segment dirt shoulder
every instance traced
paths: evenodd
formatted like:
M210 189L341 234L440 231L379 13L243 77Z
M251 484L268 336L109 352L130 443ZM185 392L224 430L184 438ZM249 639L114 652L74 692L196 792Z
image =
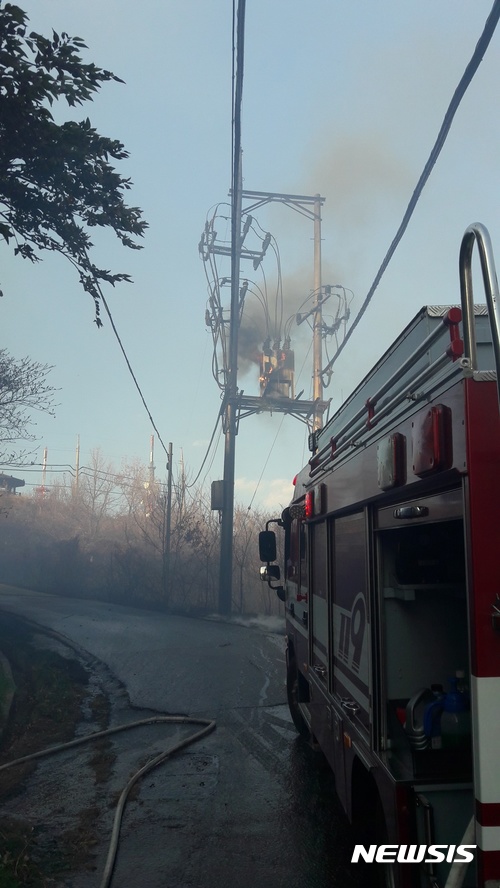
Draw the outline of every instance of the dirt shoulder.
M41 887L64 884L65 875L87 863L93 870L91 854L96 816L95 787L108 776L112 758L109 743L99 740L85 761L87 787L78 785L78 804L74 812L67 811L65 817L51 815L58 810L56 768L36 763L27 763L0 772L0 888ZM94 679L93 672L72 649L52 636L11 615L0 614L0 647L11 669L15 692L0 743L0 765L49 747L71 740L83 723L86 731L103 729L108 726L110 705L108 696ZM0 693L4 701L12 689L3 669ZM36 804L37 793L44 800L41 808ZM79 785L83 765L77 767ZM45 769L45 776L37 774Z

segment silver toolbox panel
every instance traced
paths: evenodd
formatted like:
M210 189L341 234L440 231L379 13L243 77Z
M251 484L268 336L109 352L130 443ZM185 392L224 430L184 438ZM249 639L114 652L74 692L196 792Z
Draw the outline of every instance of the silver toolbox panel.
M375 528L380 530L390 528L401 527L459 518L463 517L463 495L461 487L449 491L426 497L403 501L378 510L375 517Z

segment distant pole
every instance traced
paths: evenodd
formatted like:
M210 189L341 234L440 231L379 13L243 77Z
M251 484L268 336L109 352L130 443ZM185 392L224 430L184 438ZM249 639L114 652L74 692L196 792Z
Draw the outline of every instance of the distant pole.
M79 486L79 477L80 455L80 435L77 435L76 451L75 458L75 490L77 493Z
M164 549L163 568L163 590L166 597L169 590L170 572L171 536L172 491L172 473L173 447L170 441L168 448L167 475L167 491L165 521Z
M313 398L316 403L313 421L313 432L322 427L322 404L323 396L322 371L322 305L321 254L321 209L322 201L320 195L316 193L314 203L314 286L313 343Z
M42 488L43 494L45 494L46 482L46 477L48 457L48 449L44 448L43 456L42 475Z
M150 453L149 474L149 478L150 488L152 492L155 478L154 452L154 435L151 435L150 440Z

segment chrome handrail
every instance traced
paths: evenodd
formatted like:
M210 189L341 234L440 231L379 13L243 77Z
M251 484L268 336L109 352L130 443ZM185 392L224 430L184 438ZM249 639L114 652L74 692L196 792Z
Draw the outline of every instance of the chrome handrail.
M474 301L472 281L472 253L475 242L478 247L492 338L497 378L497 385L500 403L500 296L492 247L489 233L485 226L480 223L474 223L468 227L463 237L459 257L459 269L463 322L465 357L469 359L472 370L477 370L477 346L474 323Z

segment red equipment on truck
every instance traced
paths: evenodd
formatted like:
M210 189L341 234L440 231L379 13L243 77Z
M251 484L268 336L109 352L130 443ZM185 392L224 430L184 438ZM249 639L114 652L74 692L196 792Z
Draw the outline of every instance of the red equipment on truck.
M476 224L466 231L460 253L461 307L426 306L422 309L323 429L311 435L312 458L296 478L292 503L260 536L261 576L276 588L286 607L288 701L297 730L320 746L334 772L337 792L350 820L363 828L365 844L356 859L378 859L382 884L394 886L500 888L500 584L497 558L500 554L500 314L498 288L488 232ZM474 243L478 245L487 306L474 306L471 270ZM275 584L280 580L273 523L285 531L283 586ZM474 854L458 853L465 844Z

